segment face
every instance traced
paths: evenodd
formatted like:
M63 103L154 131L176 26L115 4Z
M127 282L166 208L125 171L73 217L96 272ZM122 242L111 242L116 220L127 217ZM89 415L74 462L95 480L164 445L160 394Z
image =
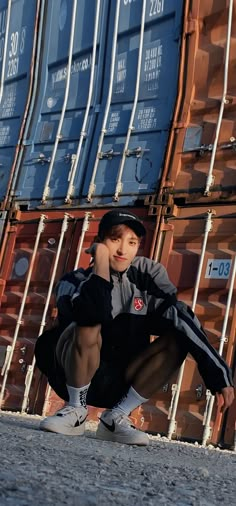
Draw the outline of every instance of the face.
M119 225L118 227L114 227L107 237L102 241L107 247L109 251L109 260L110 266L114 271L122 272L126 270L129 266L135 257L137 253L140 243L140 238L136 235L134 231L125 225Z

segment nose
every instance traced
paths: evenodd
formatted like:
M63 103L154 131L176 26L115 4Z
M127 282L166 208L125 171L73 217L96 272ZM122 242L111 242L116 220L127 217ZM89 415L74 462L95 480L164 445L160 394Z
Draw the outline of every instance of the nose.
M125 241L123 240L121 240L118 245L117 250L117 254L121 256L124 256L125 254Z

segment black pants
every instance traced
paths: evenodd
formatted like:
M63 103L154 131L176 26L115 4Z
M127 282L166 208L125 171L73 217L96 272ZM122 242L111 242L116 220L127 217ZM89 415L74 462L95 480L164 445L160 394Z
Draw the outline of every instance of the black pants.
M97 407L109 408L115 405L125 393L129 385L126 384L125 376L125 372L131 358L131 353L128 348L122 350L123 346L116 346L116 340L110 340L110 345L102 349L100 365L91 382L87 397L87 404ZM64 371L58 363L56 356L56 345L62 331L61 327L55 327L44 332L38 339L35 348L36 365L47 377L50 385L59 397L66 401L70 400L69 399Z

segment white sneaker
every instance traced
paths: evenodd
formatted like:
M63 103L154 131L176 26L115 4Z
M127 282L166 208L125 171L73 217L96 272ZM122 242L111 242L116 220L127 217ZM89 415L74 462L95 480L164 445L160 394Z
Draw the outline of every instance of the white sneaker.
M117 411L107 410L102 413L96 434L96 437L103 440L117 442L124 444L135 445L149 445L149 438L147 434L137 429L133 426L131 421L128 416L124 415Z
M40 425L40 429L46 431L58 433L66 435L83 435L85 430L85 422L88 412L87 408L83 407L75 407L67 405L52 416L50 416L41 421Z

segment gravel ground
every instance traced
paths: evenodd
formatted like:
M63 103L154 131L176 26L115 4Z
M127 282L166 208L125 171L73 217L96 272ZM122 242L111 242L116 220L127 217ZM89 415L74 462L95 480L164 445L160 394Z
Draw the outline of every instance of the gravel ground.
M236 453L217 449L199 447L186 443L169 442L164 438L151 437L150 447L141 448L99 441L94 438L96 426L95 422L88 422L86 436L78 437L70 437L38 431L40 417L25 416L0 413L0 449L1 453L0 468L0 505L19 506L71 505L80 506L107 505L137 506L142 505L148 506L165 505L188 506L192 505L211 506L223 503L229 506L236 504Z

